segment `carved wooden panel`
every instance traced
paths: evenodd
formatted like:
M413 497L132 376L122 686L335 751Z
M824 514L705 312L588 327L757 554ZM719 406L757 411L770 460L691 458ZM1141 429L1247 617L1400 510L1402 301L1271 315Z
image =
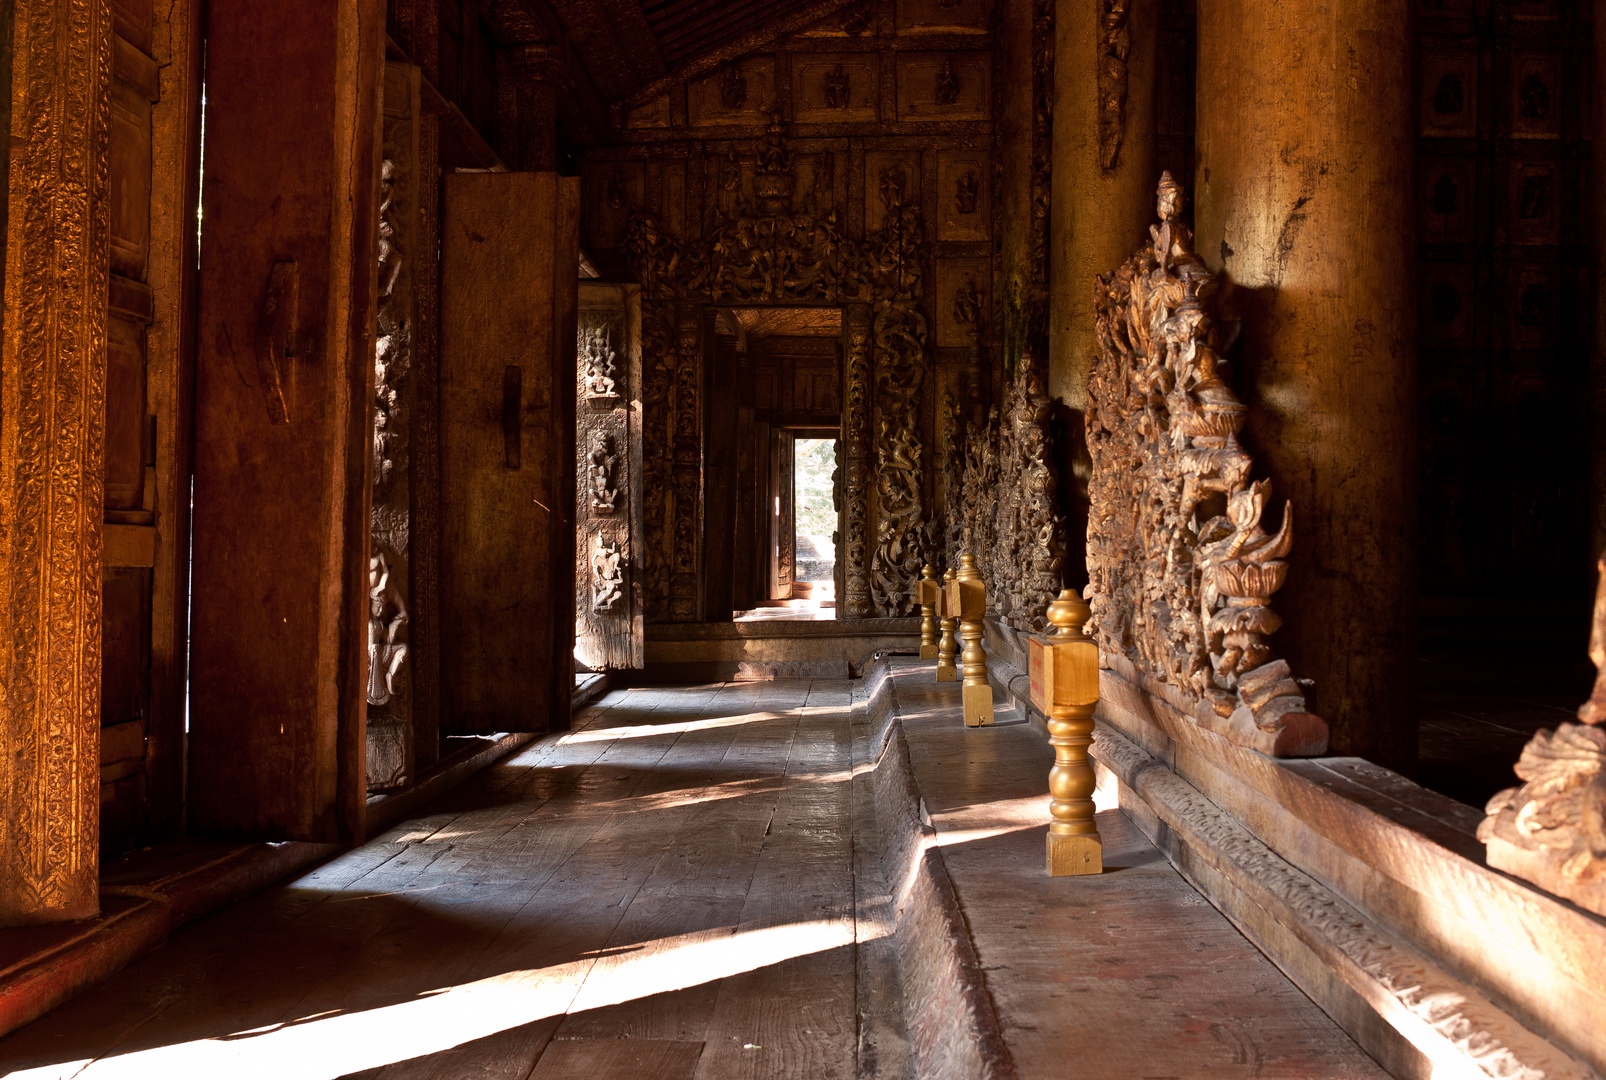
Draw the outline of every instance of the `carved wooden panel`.
M704 78L690 82L687 87L688 122L693 126L758 125L767 123L777 106L775 79L775 61L773 55L746 56L721 68Z
M897 28L903 32L961 32L982 33L989 30L992 12L992 0L898 0L896 11Z
M937 155L937 203L936 238L940 241L984 241L989 239L992 216L992 184L993 164L990 154L974 151L941 150Z
M940 347L959 347L971 344L973 334L991 320L991 260L982 258L961 259L941 259L937 263L934 307L935 343Z
M581 283L577 379L575 620L576 660L594 670L618 670L644 666L641 508L644 494L642 432L639 291L630 286Z
M792 57L793 118L800 123L833 123L873 121L877 118L880 100L880 57L875 54L851 53L799 54Z
M1420 53L1418 174L1420 363L1422 388L1421 497L1425 626L1431 631L1480 594L1480 584L1524 554L1524 604L1550 606L1585 593L1587 511L1576 493L1586 490L1587 387L1577 357L1587 353L1591 314L1585 160L1591 29L1583 9L1540 0L1477 12L1467 0L1417 6ZM1526 424L1539 444L1514 451L1514 423ZM1486 438L1490 429L1506 432L1497 443ZM1478 513L1483 505L1500 507L1492 516Z
M111 271L140 281L145 277L149 245L151 161L151 98L149 90L119 78L114 81L111 97L109 152L111 250ZM133 50L132 46L123 41L119 46L121 50Z
M1475 51L1454 51L1424 50L1421 57L1419 92L1419 129L1422 136L1444 138L1476 136L1478 123L1478 57Z
M921 53L898 54L896 71L898 119L906 121L915 120L981 121L988 120L991 106L991 56L981 52Z

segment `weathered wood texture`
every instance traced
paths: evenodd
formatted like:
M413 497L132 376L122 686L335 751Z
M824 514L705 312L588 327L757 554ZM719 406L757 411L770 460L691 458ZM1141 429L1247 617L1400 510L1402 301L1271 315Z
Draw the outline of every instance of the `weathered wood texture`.
M456 733L547 729L565 724L572 681L575 484L575 403L578 263L578 183L551 173L455 174L444 178L441 261L441 663L443 728Z
M1043 870L1042 851L1052 751L1036 728L1002 705L995 726L966 730L956 690L931 681L931 662L895 661L888 689L897 706L879 740L890 744L880 760L890 788L904 756L905 789L885 791L879 821L888 833L895 827L892 807L901 795L905 851L935 864L939 888L955 898L976 969L945 977L973 980L995 1013L1008 1059L1000 1065L945 1056L944 1038L958 1011L951 998L928 1019L912 1013L911 1032L922 1076L1008 1076L1054 1078L1067 1076L1067 1047L1075 1047L1075 1076L1199 1076L1377 1078L1388 1075L1177 873L1129 820L1102 798L1097 823L1104 840L1104 874L1052 879ZM931 994L941 976L934 973L929 983L905 976L908 1000ZM1140 1024L1142 1038L1111 1037ZM937 937L928 921L923 937Z
M870 965L856 959L856 895L846 682L796 682L617 691L576 718L574 732L540 739L362 847L172 937L168 947L0 1043L0 1071L39 1067L43 1077L88 1066L84 1078L128 1074L421 1078L574 1076L574 1069L635 1068L644 1076L851 1078L860 1072L856 983Z
M263 839L350 840L362 833L371 417L384 4L376 0L348 4L286 3L265 11L228 1L210 8L199 355L196 382L189 828L200 835Z
M1410 11L1401 4L1371 0L1337 6L1273 0L1224 0L1199 10L1197 251L1235 282L1243 331L1237 386L1251 410L1244 438L1295 510L1299 532L1280 608L1298 614L1278 636L1292 669L1315 680L1314 708L1330 724L1333 749L1409 770L1416 754L1416 722L1413 705L1417 583L1417 381L1413 222L1412 47Z
M1570 1053L1598 1068L1606 1058L1606 1035L1593 1020L1606 1006L1606 933L1598 919L1485 866L1475 832L1482 812L1423 789L1395 773L1354 757L1281 762L1244 749L1185 717L1173 704L1110 671L1103 672L1098 718L1134 747L1123 766L1095 745L1093 753L1136 794L1121 804L1152 836L1165 829L1167 853L1310 993L1392 1068L1414 1076L1428 1059L1462 1062L1467 1045L1506 1046L1518 1060L1554 1059L1565 1076ZM1411 990L1434 985L1469 1002L1462 1013L1440 1015L1432 995ZM1443 1034L1464 1028L1490 1036L1461 1044ZM1138 771L1174 771L1178 786L1159 776L1134 783Z
M106 6L72 0L23 0L15 4L14 40L4 53L13 134L7 191L3 350L0 354L0 413L9 419L0 432L0 576L0 662L5 690L0 732L7 748L0 783L0 924L84 918L97 913L96 798L101 669L101 550L109 247L107 154L112 26Z

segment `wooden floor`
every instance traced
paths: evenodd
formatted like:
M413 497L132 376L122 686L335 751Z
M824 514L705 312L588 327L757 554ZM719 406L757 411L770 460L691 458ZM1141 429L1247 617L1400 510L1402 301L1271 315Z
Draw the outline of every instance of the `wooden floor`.
M686 1080L899 1078L910 1075L885 887L876 865L865 762L855 762L847 680L797 680L613 692L578 716L574 732L540 741L476 777L393 830L297 879L177 932L167 946L0 1043L0 1074L31 1078L478 1078ZM1118 816L1104 815L1115 871L1100 880L1049 881L1040 866L1046 746L1028 724L965 732L951 687L908 693L911 756L1021 1077L1377 1077L1376 1068ZM1070 1037L1089 1046L1072 1072L1064 1051Z
M798 681L614 692L579 716L573 734L536 745L475 778L406 824L288 884L183 930L171 944L0 1043L0 1073L26 1077L421 1078L845 1078L855 1076L860 1023L858 953L846 682Z

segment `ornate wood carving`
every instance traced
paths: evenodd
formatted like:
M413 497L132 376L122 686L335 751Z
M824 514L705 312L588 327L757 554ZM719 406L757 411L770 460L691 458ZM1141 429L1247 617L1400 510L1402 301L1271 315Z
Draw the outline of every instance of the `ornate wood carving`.
M834 109L847 109L850 99L850 78L843 65L839 63L825 73L823 84L823 93L827 107Z
M409 253L415 233L413 116L390 100L384 127L386 157L382 160L378 244L378 313L373 366L374 380L369 589L370 610L366 632L369 669L368 692L367 781L370 789L394 788L410 779L412 701L407 645L410 601L412 372L413 286Z
M669 618L671 523L670 390L675 354L671 348L674 306L642 299L642 326L643 528L645 548L640 557L647 617L655 620Z
M1130 31L1128 26L1131 0L1099 0L1101 17L1097 62L1099 152L1101 167L1109 171L1117 165L1124 135L1128 79L1127 64L1131 47Z
M951 452L946 468L963 474L957 489L962 492L945 538L950 561L956 563L961 551L972 552L988 589L989 611L1016 629L1040 633L1046 629L1045 611L1061 590L1065 556L1062 521L1057 504L1058 479L1052 456L1049 423L1050 403L1036 357L1029 353L1021 358L1016 377L1007 384L1002 402L989 411L986 424L972 426ZM950 394L944 405L953 431L962 423L960 403Z
M1089 591L1101 649L1127 656L1151 675L1204 700L1227 724L1228 735L1255 746L1278 746L1277 735L1290 726L1325 743L1325 725L1306 711L1305 697L1285 662L1274 657L1267 639L1283 622L1270 606L1270 597L1285 581L1292 536L1292 509L1285 505L1275 534L1261 525L1270 496L1270 481L1250 482L1253 458L1237 439L1248 412L1226 383L1226 365L1218 353L1227 335L1212 312L1218 281L1192 249L1192 232L1178 221L1183 189L1165 172L1158 190L1159 225L1151 228L1152 241L1094 287L1100 352L1090 377L1086 429L1092 463L1088 536Z
M953 67L951 59L945 59L943 66L938 76L935 88L935 99L939 105L951 105L957 102L959 98L961 87L959 79Z
M819 213L813 194L830 186L829 157L807 195L794 207L796 179L784 127L771 125L752 162L752 200L738 194L735 215L717 217L702 242L686 242L670 235L656 215L637 213L627 226L623 245L644 295L645 398L649 492L669 490L673 507L647 510L648 611L654 618L695 618L691 577L684 592L665 576L695 575L699 518L699 397L703 308L708 305L837 304L844 305L845 583L841 611L847 617L907 614L913 607L912 585L924 560L926 517L922 492L919 414L928 362L924 294L924 231L914 179L902 163L887 164L873 176L884 215L860 242L842 235L834 213ZM673 459L674 476L655 486L651 461ZM870 459L873 452L876 481L872 490Z
M641 379L631 286L584 284L580 291L579 339L582 353L605 356L613 384L605 406L592 393L596 375L582 363L574 391L587 406L579 411L577 454L575 601L576 658L593 670L634 668L642 666L641 609L651 575L641 556L653 547L642 542L643 505L657 505L660 528L667 503L661 497L678 465L655 472L651 455L644 461L640 445L642 409L631 401L637 383L652 383L662 400L659 414L665 422L654 430L654 439L666 439L671 429L669 379L662 371L656 379ZM667 603L669 578L664 572L662 602ZM661 477L643 483L639 476Z
M580 352L584 397L591 409L612 409L619 404L617 357L605 326L587 327L583 333Z
M873 613L868 575L871 427L871 354L873 314L869 304L849 304L844 311L844 404L842 427L844 477L842 488L844 506L842 515L846 534L840 549L844 587L840 602L843 615L849 618L867 618Z
M0 923L86 918L97 913L97 815L101 665L101 523L109 249L108 154L111 18L106 5L75 0L18 0L15 11L18 43L14 84L3 361L0 370L0 515L0 554L5 594L0 646L4 693L0 724L5 742Z
M1524 878L1598 914L1606 915L1606 559L1603 555L1597 566L1599 575L1589 653L1598 670L1592 696L1579 710L1580 724L1560 724L1556 730L1540 730L1524 748L1514 771L1524 784L1500 792L1489 801L1477 836L1486 844L1489 865Z

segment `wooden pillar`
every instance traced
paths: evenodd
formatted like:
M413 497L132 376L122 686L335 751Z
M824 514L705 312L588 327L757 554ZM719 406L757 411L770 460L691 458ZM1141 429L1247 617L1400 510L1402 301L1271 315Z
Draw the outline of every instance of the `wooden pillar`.
M1124 21L1110 13L1111 0L1061 0L1056 10L1050 244L1049 393L1080 415L1086 406L1086 383L1097 350L1093 279L1118 267L1146 237L1152 219L1156 183L1155 92L1159 0L1129 0Z
M195 429L189 827L194 833L245 838L345 841L361 838L365 800L364 751L369 602L368 535L380 149L380 84L383 73L385 5L379 0L288 0L265 7L238 0L213 0L207 40L207 104Z
M512 128L502 139L504 153L519 171L555 171L557 167L557 100L566 73L559 47L549 43L529 43L508 47L499 54L499 77L504 83L506 97L501 119Z
M1594 159L1590 171L1594 264L1594 337L1589 369L1591 486L1590 498L1591 552L1606 550L1606 201L1606 118L1606 0L1594 0L1593 70L1595 106L1592 111Z
M1245 331L1234 378L1251 414L1244 437L1294 513L1292 569L1277 604L1288 620L1276 639L1294 669L1315 679L1314 709L1331 725L1333 750L1409 770L1415 759L1414 675L1417 637L1417 507L1412 44L1409 6L1394 0L1357 0L1343 5L1307 0L1205 0L1199 6L1197 250L1233 280Z
M0 925L88 918L98 913L97 814L101 661L101 522L109 235L107 183L111 17L105 5L82 5L68 0L17 0L0 27L12 133L5 222L4 333L0 364L0 684L4 695L0 720Z

